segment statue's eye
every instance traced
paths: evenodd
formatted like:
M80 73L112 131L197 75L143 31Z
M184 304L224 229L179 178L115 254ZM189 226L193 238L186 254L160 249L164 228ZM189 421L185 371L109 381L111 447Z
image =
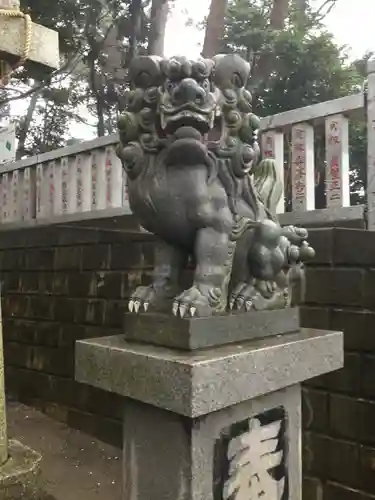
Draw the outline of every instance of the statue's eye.
M210 83L208 79L207 79L203 81L201 85L202 87L205 91L209 91L210 89Z
M170 81L166 83L166 89L170 94L173 91L176 86L177 85L173 82Z

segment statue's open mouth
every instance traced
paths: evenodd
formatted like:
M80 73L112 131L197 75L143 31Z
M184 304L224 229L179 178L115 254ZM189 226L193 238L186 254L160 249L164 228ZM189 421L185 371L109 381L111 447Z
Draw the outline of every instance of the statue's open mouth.
M209 113L199 112L189 109L183 109L173 113L161 112L160 116L161 120L161 128L168 134L172 134L181 127L188 126L195 128L197 130L203 135L207 134L213 126L214 122L214 112Z

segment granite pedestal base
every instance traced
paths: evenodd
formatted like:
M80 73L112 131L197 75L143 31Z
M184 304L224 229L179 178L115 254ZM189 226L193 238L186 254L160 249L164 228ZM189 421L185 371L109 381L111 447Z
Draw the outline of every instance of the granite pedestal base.
M0 500L41 500L42 496L40 481L40 467L41 456L36 452L16 441L10 440L8 444L9 458L0 468Z
M301 500L301 409L300 382L342 367L343 361L343 341L341 333L302 329L295 333L235 343L226 346L189 351L179 350L138 342L127 342L122 335L78 342L76 348L76 379L80 381L124 396L124 487L123 500L237 500L261 498L265 500Z

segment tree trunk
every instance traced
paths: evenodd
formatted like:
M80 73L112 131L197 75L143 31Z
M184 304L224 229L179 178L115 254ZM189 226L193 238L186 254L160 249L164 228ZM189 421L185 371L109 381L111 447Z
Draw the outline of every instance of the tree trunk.
M137 45L139 42L141 31L141 22L142 4L142 0L132 0L130 6L131 30L131 34L129 38L129 48L127 58L127 67L131 61L137 54Z
M307 17L306 15L308 6L308 0L292 0L292 8L294 9L296 17L296 25L298 29L303 30L305 29Z
M104 136L105 134L105 124L104 119L105 101L103 95L102 75L98 74L96 71L95 64L96 60L94 54L89 54L88 59L88 63L90 70L90 85L93 96L95 100L95 104L97 115L98 122L97 125L97 133L99 137Z
M226 11L228 3L228 0L211 0L210 8L208 17L202 53L202 57L210 58L219 52L221 47L221 43L224 33L224 24Z
M18 145L16 153L16 160L22 159L22 158L26 153L25 146L27 137L30 127L39 96L38 92L34 92L31 97L26 116L25 117L20 128Z
M105 106L105 99L103 95L103 89L101 85L97 90L95 95L96 101L96 106L98 118L97 131L98 136L101 137L105 135L105 122L104 118Z
M283 30L285 26L285 22L288 15L289 7L289 0L273 0L273 4L270 17L270 24L273 29L278 30Z
M271 29L276 30L283 30L285 27L285 23L289 13L289 0L273 0L273 3L270 15L270 25ZM260 82L264 82L271 71L273 59L273 53L266 53L258 60L254 68L252 76L253 84L255 88Z
M168 16L169 8L168 0L152 0L151 13L151 24L148 41L148 54L151 55L163 56L164 50L165 34Z

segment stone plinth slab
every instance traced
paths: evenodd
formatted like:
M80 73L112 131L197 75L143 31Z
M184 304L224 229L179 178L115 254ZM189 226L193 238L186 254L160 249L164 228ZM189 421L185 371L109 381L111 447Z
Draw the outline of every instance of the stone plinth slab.
M186 350L193 350L229 344L241 341L268 337L298 331L300 327L299 320L299 308L288 308L283 310L265 311L260 311L202 318L181 318L166 314L131 314L125 316L124 333L126 339L143 342L150 344Z
M124 408L124 434L123 453L124 475L123 500L226 500L263 498L267 500L301 500L301 445L300 441L301 413L300 387L295 386L236 405L197 419L192 419L127 399ZM237 495L227 495L236 489Z
M114 336L76 342L76 379L81 382L143 402L193 418L219 410L301 382L319 375L341 368L343 364L343 333L308 329L302 329L296 333L191 352L172 350L167 348L126 341L123 336Z
M7 462L0 467L0 500L39 500L41 494L39 469L41 458L40 454L23 445L17 441L10 440L8 445L9 455Z
M28 60L48 68L55 69L59 68L59 44L57 32L37 24L32 23L32 38L29 56ZM0 16L0 59L4 59L11 64L15 63L23 54L25 45L25 22L23 18L4 17Z

